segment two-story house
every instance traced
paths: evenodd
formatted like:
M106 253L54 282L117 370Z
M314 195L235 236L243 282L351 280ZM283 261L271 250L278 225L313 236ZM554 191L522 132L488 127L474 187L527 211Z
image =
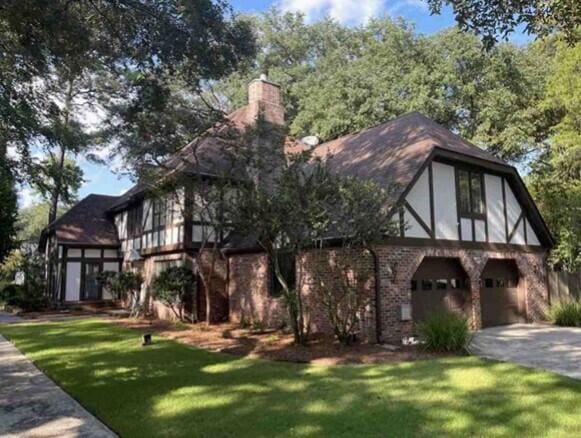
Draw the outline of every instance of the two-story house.
M313 155L325 158L334 172L372 180L393 192L393 218L399 225L399 236L385 236L385 242L376 248L379 264L363 254L359 262L378 270L374 297L363 318L362 333L369 339L396 339L413 334L413 324L432 312L449 309L464 313L475 328L543 319L548 303L545 275L545 258L554 241L516 169L416 112L398 118L366 130L314 146ZM153 199L142 186L137 185L119 198L91 194L42 232L41 246L50 262L50 283L54 299L66 302L109 298L95 280L95 272L119 269L140 269L144 274L147 285L156 273L173 264L195 265L194 257L204 234L213 232L201 218L183 214L187 196L170 199ZM220 263L220 280L213 291L217 320L258 321L266 325L277 325L285 318L282 303L275 292L267 256L248 241L241 245L226 243ZM249 84L249 104L228 116L234 128L242 132L254 123L259 114L272 124L285 123L280 87L263 77ZM313 326L321 330L326 328L323 314L314 310ZM287 141L286 150L295 151L309 146L302 143ZM153 304L159 315L164 313L162 306Z

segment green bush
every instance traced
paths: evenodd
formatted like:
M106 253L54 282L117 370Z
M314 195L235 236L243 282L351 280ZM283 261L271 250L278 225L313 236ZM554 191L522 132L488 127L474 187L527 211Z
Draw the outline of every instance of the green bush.
M433 315L418 325L420 340L423 341L425 348L431 351L438 352L459 352L464 351L470 339L470 333L467 321L464 317L453 313L438 313Z
M19 302L21 298L24 294L24 286L10 283L0 285L0 302L1 302L7 305L15 306L19 306Z
M577 327L581 327L581 301L577 300L558 302L552 305L550 311L550 318L553 323L560 326Z

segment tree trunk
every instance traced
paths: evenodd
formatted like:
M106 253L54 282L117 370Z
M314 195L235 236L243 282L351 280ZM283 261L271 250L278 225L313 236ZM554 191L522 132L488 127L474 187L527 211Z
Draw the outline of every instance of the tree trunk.
M58 162L58 171L55 176L54 187L52 191L48 221L49 224L56 220L58 209L58 205L62 188L62 172L64 168L66 153L66 147L61 140ZM65 100L63 126L64 124L66 130L69 125L73 94L73 79L69 80L67 94Z

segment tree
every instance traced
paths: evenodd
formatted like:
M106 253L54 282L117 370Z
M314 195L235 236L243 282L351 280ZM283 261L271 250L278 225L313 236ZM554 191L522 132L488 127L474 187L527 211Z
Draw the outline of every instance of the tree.
M537 104L543 99L546 65L543 59L529 53L528 48L519 48L511 44L502 44L486 52L476 36L452 28L429 36L418 35L411 24L386 18L377 19L357 28L348 28L330 20L307 24L301 14L281 14L274 10L255 18L259 51L253 63L221 82L216 88L232 102L232 109L245 103L244 84L267 70L270 78L282 85L289 132L294 137L317 135L323 140L328 140L379 124L411 111L418 110L439 123L497 155L515 162L526 160L546 137L547 127L554 121Z
M184 321L184 310L188 297L193 297L195 291L196 277L192 270L186 267L171 267L161 272L153 279L151 287L153 297L168 306L172 311L178 320ZM196 312L192 312L192 322L194 322ZM195 301L194 297L191 301Z
M17 214L17 197L15 187L15 182L11 167L11 161L0 158L0 248L0 264L6 256L15 246L16 229L15 225Z
M234 235L252 236L256 243L267 255L286 307L295 342L299 344L307 344L310 327L301 284L289 285L281 267L283 257L290 255L296 257L320 237L327 220L334 187L330 184L331 174L320 160L310 162L309 153L283 155L284 130L259 119L254 128L248 130L244 139L233 150L232 162L243 168L245 178L239 183L228 205L228 219Z
M39 238L42 231L46 226L50 208L50 204L46 202L39 202L31 205L27 207L21 208L18 214L17 229L17 240L20 245L35 247L38 243ZM66 211L62 205L57 212L57 219Z
M143 283L143 279L140 274L130 271L115 272L109 271L105 271L100 275L100 280L104 287L108 289L119 299L124 299L128 298L131 304L131 309L130 316L135 317L139 316L143 309L139 299L140 295L140 291Z
M433 14L440 14L443 5L451 6L458 24L465 30L470 30L482 35L483 41L487 47L491 47L499 38L506 38L520 26L524 26L525 31L529 34L544 36L556 31L561 31L570 40L574 40L578 26L581 25L581 4L575 0L554 0L549 2L541 0L513 0L509 2L505 1L483 0L426 0Z
M557 241L557 246L553 251L550 259L554 266L565 270L574 271L581 269L581 123L581 80L578 75L581 64L581 42L571 47L556 38L543 48L551 60L547 77L545 98L540 104L543 110L554 115L555 121L550 130L550 134L544 146L531 164L531 171L527 179L527 183L535 200Z
M317 256L310 267L314 281L314 294L324 307L326 315L334 330L335 335L340 342L347 345L355 340L363 314L374 299L377 313L379 306L379 260L374 247L382 242L387 235L395 235L396 228L390 217L389 192L370 181L359 180L355 178L336 176L333 180L335 198L331 201L332 208L324 235L333 237L334 243L332 250L319 245ZM381 343L381 325L376 325L376 340ZM370 256L373 261L370 265L365 263L366 256ZM373 291L370 284L374 284Z

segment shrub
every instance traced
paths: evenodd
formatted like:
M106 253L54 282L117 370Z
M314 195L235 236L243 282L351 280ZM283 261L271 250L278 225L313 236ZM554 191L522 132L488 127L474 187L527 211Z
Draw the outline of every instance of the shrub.
M0 302L1 302L7 305L15 306L19 306L20 299L24 295L23 286L17 284L11 283L0 285Z
M100 275L99 279L104 287L110 290L113 295L116 299L122 299L129 297L131 304L131 316L136 317L141 313L140 294L141 287L143 280L140 274L130 271L114 272L110 271L106 271L101 274Z
M169 307L179 321L184 321L184 309L188 295L191 296L195 293L196 277L192 270L186 267L170 267L157 275L153 280L151 285L153 297ZM192 319L195 319L195 312L192 312ZM196 302L193 298L191 302Z
M549 313L550 319L553 323L560 326L577 327L581 327L581 301L577 300L573 300L567 301L558 302L552 305Z
M470 333L467 320L459 314L445 312L434 314L418 325L419 334L421 339L424 343L426 349L436 352L460 352L465 349L470 339Z

